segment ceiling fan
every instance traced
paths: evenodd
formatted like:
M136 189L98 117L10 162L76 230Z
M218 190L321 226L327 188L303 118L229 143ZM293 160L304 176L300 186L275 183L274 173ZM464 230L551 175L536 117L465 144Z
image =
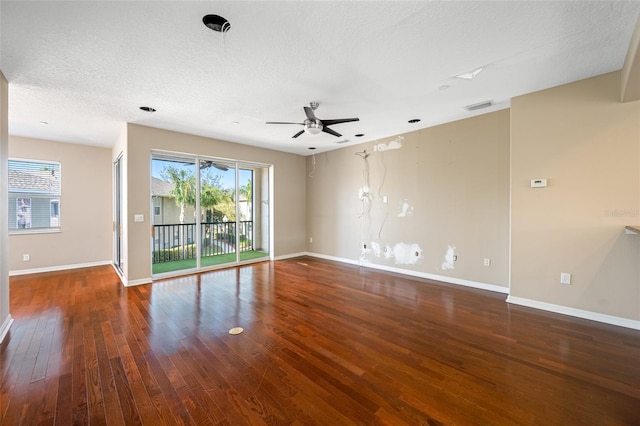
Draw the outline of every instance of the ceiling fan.
M209 160L205 160L207 161L201 161L200 166L200 170L205 169L210 167L214 167L222 171L227 171L229 170L229 166L225 165L227 164L219 163Z
M315 116L314 111L318 108L319 104L318 102L310 102L310 106L303 107L307 118L302 123L286 122L266 122L266 124L294 124L303 125L304 129L295 134L292 138L296 138L305 132L309 134L316 134L323 132L339 137L343 136L327 126L349 122L359 121L359 118L349 118L339 119L321 120Z

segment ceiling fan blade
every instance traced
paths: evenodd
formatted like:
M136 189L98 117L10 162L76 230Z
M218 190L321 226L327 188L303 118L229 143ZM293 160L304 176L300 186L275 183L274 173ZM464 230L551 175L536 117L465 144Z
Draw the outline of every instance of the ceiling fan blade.
M306 115L308 119L313 121L317 120L313 110L309 107L305 107L307 106L303 107Z
M342 135L324 125L322 129L322 132L328 133L337 137L341 137Z
M224 171L228 171L229 169L229 167L227 165L219 163L212 163L212 166L219 170Z
M300 136L300 135L304 133L304 130L302 130L300 131L293 136L292 138L296 138Z
M291 124L304 125L304 123L287 122L266 122L266 124Z
M335 119L325 120L321 120L322 122L325 126L343 123L359 121L359 118L346 118L344 119Z

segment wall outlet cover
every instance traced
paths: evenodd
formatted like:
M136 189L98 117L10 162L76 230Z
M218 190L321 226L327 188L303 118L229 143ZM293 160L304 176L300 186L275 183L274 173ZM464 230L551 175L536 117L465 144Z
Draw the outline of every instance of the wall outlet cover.
M539 188L546 187L547 185L547 179L545 178L539 178L537 179L532 179L530 184L532 188Z

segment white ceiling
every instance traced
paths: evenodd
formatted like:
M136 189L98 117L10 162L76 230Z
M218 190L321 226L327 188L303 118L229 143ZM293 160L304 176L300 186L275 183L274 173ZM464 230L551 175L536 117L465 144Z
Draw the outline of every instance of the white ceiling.
M266 1L189 2L185 1L111 1L45 2L1 0L0 5L0 68L10 82L9 131L12 135L110 147L126 122L134 123L306 155L394 135L507 107L511 97L620 69L640 10L640 1L557 1L467 2L329 1L278 2ZM311 101L319 101L318 118L360 117L360 122L337 124L331 128L344 136L339 138L323 133L290 138L303 127L298 125L266 125L266 121L303 122L303 107ZM223 34L204 27L202 17L210 13L225 16L232 28ZM493 99L495 106L470 114L463 106ZM453 77L480 67L485 68L472 82ZM138 110L141 105L158 109L154 114ZM407 122L415 117L423 120L416 125Z

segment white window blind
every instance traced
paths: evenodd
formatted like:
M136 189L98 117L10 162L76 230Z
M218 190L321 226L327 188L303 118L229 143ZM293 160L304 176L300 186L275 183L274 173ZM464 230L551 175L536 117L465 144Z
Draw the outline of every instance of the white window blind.
M8 181L9 191L8 197L9 231L48 229L56 229L60 227L61 164L57 162L16 159L9 159L8 163L9 175Z

